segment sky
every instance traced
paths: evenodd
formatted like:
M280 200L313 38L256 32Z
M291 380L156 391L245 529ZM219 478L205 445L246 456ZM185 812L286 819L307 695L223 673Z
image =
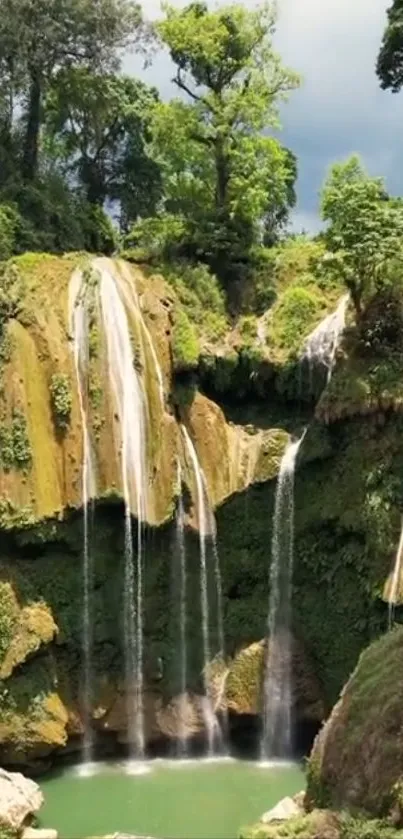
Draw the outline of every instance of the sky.
M384 176L391 194L403 194L403 95L382 91L375 73L376 60L386 21L386 9L393 0L278 0L278 20L275 45L284 62L303 76L302 87L293 93L281 110L281 141L297 155L299 168L298 189L298 203L293 219L293 228L298 231L305 229L314 233L319 227L319 192L321 184L332 162L344 159L352 153L358 153L372 175ZM171 70L168 56L161 54L155 57L151 67L144 72L146 80L156 85L165 98L173 93L169 83ZM142 0L145 17L154 18L159 14L160 0ZM139 66L131 56L126 63L126 70L138 73ZM172 5L183 6L186 0L171 0ZM243 0L246 7L254 5L253 0Z

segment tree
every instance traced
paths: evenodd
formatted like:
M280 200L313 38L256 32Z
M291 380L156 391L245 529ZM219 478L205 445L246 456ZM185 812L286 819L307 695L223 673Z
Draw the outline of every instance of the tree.
M0 69L2 73L2 97L7 106L3 114L4 123L10 132L15 116L16 106L23 111L24 136L22 146L22 172L25 182L35 179L38 169L39 138L42 118L44 97L54 76L63 68L83 66L105 70L118 66L119 51L130 43L141 30L141 13L139 4L131 0L0 0Z
M270 195L269 205L266 210L264 218L264 227L263 240L266 247L271 246L277 243L280 235L285 229L289 221L290 211L295 207L297 200L296 187L296 183L298 175L298 168L297 159L294 153L288 149L284 149L285 157L285 188L281 201L280 196Z
M161 192L160 175L158 165L148 157L145 146L149 138L148 113L158 97L155 90L134 79L109 73L94 75L86 67L61 70L52 84L46 103L46 136L50 156L59 162L68 179L74 178L84 189L89 203L101 206L108 200L119 202L121 214L125 220L154 214Z
M387 22L377 62L377 74L380 80L382 89L390 89L394 92L399 92L403 84L403 0L394 0L391 6L387 11Z
M324 240L328 248L327 263L335 274L344 282L350 293L355 308L357 321L361 319L364 305L381 286L389 282L388 263L402 255L403 233L403 213L401 205L388 197L382 179L369 177L358 158L354 156L344 163L334 165L322 191L321 209L323 219L330 223L324 234Z
M153 126L153 151L163 171L167 208L184 216L198 236L197 249L209 250L216 259L237 247L246 250L260 232L261 224L274 196L284 203L289 175L289 159L277 140L261 135L265 129L278 125L278 104L299 83L296 74L283 67L272 46L275 18L272 6L266 3L252 11L236 3L210 12L205 2L193 2L181 11L164 4L165 18L156 26L163 43L168 47L176 69L173 81L183 97L155 107Z

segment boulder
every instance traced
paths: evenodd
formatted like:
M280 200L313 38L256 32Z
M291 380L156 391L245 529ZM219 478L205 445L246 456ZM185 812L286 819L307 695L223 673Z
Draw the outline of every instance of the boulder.
M58 834L55 829L47 828L38 829L30 827L24 829L22 834L21 839L58 839Z
M394 823L400 822L399 812L402 786L403 740L401 733L403 729L403 627L400 626L375 641L362 653L356 668L346 685L328 720L317 737L308 763L306 805L309 809L326 806L348 810L358 810L373 818L382 818L390 806Z
M0 769L0 824L12 830L19 830L27 819L38 812L43 802L43 795L38 785L31 780L26 778L21 773L10 773Z
M261 816L261 822L265 824L276 822L285 821L295 816L300 815L301 809L299 805L290 797L285 797L273 808Z

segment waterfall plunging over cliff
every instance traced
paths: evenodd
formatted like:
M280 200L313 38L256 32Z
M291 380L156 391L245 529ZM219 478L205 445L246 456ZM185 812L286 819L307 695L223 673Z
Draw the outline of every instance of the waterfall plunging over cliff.
M135 369L128 319L124 304L124 298L117 277L102 263L99 268L100 274L100 301L108 354L108 371L121 433L121 466L123 493L125 505L125 575L124 598L125 665L127 692L128 737L131 757L142 757L144 752L143 675L143 553L142 524L146 518L147 489L146 450L146 404L141 379ZM132 520L131 515L135 510L137 518L136 569L134 563Z
M312 374L314 366L322 366L327 370L326 376L327 382L330 381L333 371L336 357L336 353L339 343L341 335L345 327L345 322L346 312L349 300L349 294L342 297L335 311L324 318L306 339L301 362L307 362L309 371L310 383L310 387L312 387Z
M294 551L294 479L296 462L299 449L305 435L305 431L301 438L288 446L282 459L276 489L271 558L270 579L270 595L268 625L268 644L264 682L264 701L263 732L261 748L262 759L289 758L292 750L292 675L291 671L292 657L291 618L292 578Z
M84 765L89 765L93 759L93 738L91 722L91 716L93 693L93 679L92 656L93 637L92 630L93 625L90 593L93 586L93 576L92 555L89 542L88 513L89 501L96 497L96 488L93 459L90 436L88 427L86 406L88 386L89 345L88 340L88 319L85 304L85 289L81 272L77 271L72 274L69 289L69 330L73 343L74 367L75 365L82 432L82 479L83 535L83 669L83 722L84 730L82 756Z
M199 462L195 448L186 427L182 425L182 430L187 450L189 454L196 483L200 557L200 583L202 626L204 696L203 707L203 714L206 727L208 752L209 756L213 755L216 748L222 748L222 733L215 713L210 681L210 667L212 660L210 630L210 613L207 560L207 546L208 540L212 540L213 548L215 579L215 587L217 598L217 616L218 640L220 647L219 654L223 654L224 645L221 594L221 578L218 553L215 538L215 521L213 512L209 504L205 478Z

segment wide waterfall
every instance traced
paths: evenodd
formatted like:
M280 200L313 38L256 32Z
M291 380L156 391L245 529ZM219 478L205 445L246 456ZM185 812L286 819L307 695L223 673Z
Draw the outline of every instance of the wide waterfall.
M272 543L270 578L270 595L268 625L268 637L264 684L264 701L263 730L261 753L263 759L279 758L284 759L291 756L292 748L292 652L291 619L292 579L294 549L294 479L296 462L299 449L305 435L305 431L301 438L288 446L282 458L276 491Z
M184 511L182 488L182 470L180 461L178 457L177 468L178 496L178 502L176 520L176 538L180 569L180 598L179 621L180 668L180 720L179 743L178 753L183 757L187 754L187 742L185 722L185 709L187 701L187 637L186 633L187 627L187 580L185 534L184 521L185 516Z
M323 319L307 338L305 342L301 361L308 364L310 383L310 388L312 389L313 368L316 366L321 366L326 369L326 378L328 383L331 379L336 359L336 353L339 343L341 335L345 327L345 320L346 312L349 300L349 294L342 297L335 311L330 314Z
M146 516L147 478L146 463L146 405L141 379L135 368L128 319L124 303L124 293L116 276L100 260L100 300L108 353L109 375L121 432L121 466L123 493L125 505L125 572L124 605L125 666L127 691L128 740L132 759L144 756L143 671L143 559L142 526ZM134 566L132 520L131 515L135 510L137 518L136 570Z
M86 403L87 399L88 383L87 379L89 356L88 333L88 322L85 304L85 288L81 272L77 271L72 275L69 290L69 330L73 343L73 350L81 421L83 446L82 465L83 546L83 705L83 721L84 731L82 757L84 766L89 766L93 759L93 735L91 721L93 686L92 656L93 652L91 594L93 586L93 577L92 556L89 542L88 511L89 501L96 496L96 487L92 451L87 419Z
M212 541L215 570L215 578L217 598L217 626L218 642L220 647L219 654L223 655L224 643L222 608L221 578L218 553L215 540L215 522L214 515L209 503L205 477L201 468L194 445L186 428L182 425L182 430L187 450L189 454L196 483L200 556L200 578L203 652L203 670L204 690L203 713L207 734L208 755L212 756L216 750L222 748L222 733L215 712L212 695L210 678L211 674L210 667L212 661L210 631L210 608L208 590L207 548L208 540Z

